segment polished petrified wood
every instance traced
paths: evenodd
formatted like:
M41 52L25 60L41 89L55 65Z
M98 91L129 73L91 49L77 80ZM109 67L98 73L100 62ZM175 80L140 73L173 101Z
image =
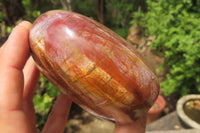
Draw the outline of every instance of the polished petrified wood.
M41 72L64 93L72 97L73 101L89 112L106 119L115 121L118 116L127 116L132 119L136 119L143 116L153 104L157 97L159 92L159 84L157 78L152 70L137 52L123 39L118 35L109 29L95 21L89 18L76 13L65 11L55 10L57 11L50 11L41 15L34 23L30 33L30 43L32 54Z

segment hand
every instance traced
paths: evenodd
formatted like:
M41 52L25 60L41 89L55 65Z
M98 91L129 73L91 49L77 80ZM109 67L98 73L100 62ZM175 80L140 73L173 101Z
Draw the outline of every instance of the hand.
M146 114L145 116L136 120L133 120L128 117L124 116L120 117L118 121L116 121L114 133L145 133L146 123Z
M32 25L28 22L24 21L15 27L10 35L8 39L5 43L0 49L0 63L1 61L0 70L0 133L37 133L36 124L36 120L34 108L32 100L33 100L33 96L37 85L39 76L39 72L34 63L33 59L29 55L30 53L28 41L28 37L29 31ZM62 133L64 129L67 119L69 111L71 104L71 99L66 96L61 94L58 98L53 108L52 112L51 112L42 132L43 133Z
M39 133L36 128L36 120L33 102L32 102L35 90L38 82L39 76L39 72L33 60L29 55L30 54L30 50L28 42L28 36L30 29L32 25L28 22L24 21L15 27L10 35L8 39L5 43L0 49L0 63L1 61L0 70L0 133ZM43 129L41 133L62 133L65 127L71 105L72 102L70 98L65 95L61 94L58 98L53 108ZM120 118L120 122L116 122L114 133L144 133L146 124L146 117L140 119L135 121L129 119L129 118L124 117Z

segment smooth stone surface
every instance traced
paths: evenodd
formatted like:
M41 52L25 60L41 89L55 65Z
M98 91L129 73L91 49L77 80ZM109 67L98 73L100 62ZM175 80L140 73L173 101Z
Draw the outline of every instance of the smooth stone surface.
M149 131L145 133L200 133L200 131L197 129L186 129L188 130L183 129L181 130L168 130L154 131Z
M173 130L188 129L189 127L182 122L179 118L176 111L175 111L171 113L163 117L162 117L159 119L147 125L146 131L154 131L158 130L156 131L163 130Z

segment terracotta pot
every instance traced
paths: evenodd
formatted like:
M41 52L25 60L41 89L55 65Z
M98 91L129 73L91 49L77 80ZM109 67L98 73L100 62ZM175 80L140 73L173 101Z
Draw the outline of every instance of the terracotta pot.
M160 115L164 108L166 104L165 100L160 94L152 107L148 112L147 117L147 124L152 123L150 122L154 121L160 117Z

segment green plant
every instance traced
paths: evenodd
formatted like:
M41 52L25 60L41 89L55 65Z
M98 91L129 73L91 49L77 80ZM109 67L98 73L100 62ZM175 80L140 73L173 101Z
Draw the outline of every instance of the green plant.
M37 89L36 90L33 101L35 109L36 115L37 124L37 128L41 130L43 127L51 109L53 106L53 104L57 97L60 93L58 89L51 83L41 74L39 82L39 85Z
M132 18L131 13L132 13L134 8L133 9L134 4L132 0L109 0L108 2L107 0L106 8L107 12L106 17L106 25L109 27L121 36L124 37L126 37L128 35L128 31L130 27L130 22ZM110 21L111 20L113 21Z
M156 1L152 0L147 0L148 8L148 12L146 13L138 12L132 16L136 19L140 21L133 21L133 23L138 23L144 27L146 32L146 36L152 35L156 35L157 39L152 42L152 49L158 50L156 51L161 54L163 53L165 58L164 65L163 63L162 67L167 66L170 70L166 76L166 80L161 83L161 88L165 93L167 95L173 93L180 96L190 93L200 93L200 32L200 24L199 26L200 18L200 9L198 8L200 5L200 1L194 0L169 0L171 1L163 0Z

